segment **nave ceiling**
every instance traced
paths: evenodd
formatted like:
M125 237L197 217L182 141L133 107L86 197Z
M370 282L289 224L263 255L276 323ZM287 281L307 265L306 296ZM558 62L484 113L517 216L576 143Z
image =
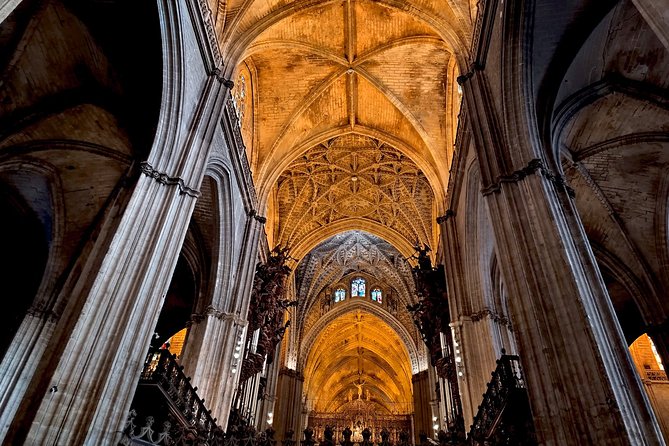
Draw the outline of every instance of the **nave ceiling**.
M363 310L348 312L332 321L319 335L310 351L305 369L305 392L309 399L307 403L309 408L318 412L337 412L342 410L347 403L358 398L358 388L355 384L362 384L361 397L375 404L380 412L406 414L412 411L411 377L412 372L406 347L395 331L380 318Z
M413 351L412 366L415 370L419 369L425 361L422 349L417 348L422 342L406 306L415 302L415 292L413 279L409 263L390 243L363 231L348 231L334 236L320 244L302 259L295 271L295 295L298 301L295 314L296 328L291 341L299 345L300 357L298 362L303 363L308 352L305 350L319 332L333 319L344 313L366 308L402 334L403 342ZM359 277L365 279L367 288L365 297L350 297L350 281ZM373 288L381 288L383 295L383 303L370 302L370 293ZM336 288L343 288L346 292L346 299L342 302L335 303L332 296ZM360 305L361 301L372 305Z
M269 246L288 247L297 267L291 278L290 292L299 303L291 312L293 323L286 337L286 364L305 373L305 390L314 411L337 411L350 404L355 382L365 381L370 400L387 413L411 413L411 376L428 366L424 348L406 306L416 300L410 261L416 245L427 245L436 250L439 241L434 219L443 211L461 98L455 80L463 66L476 13L476 2L467 0L444 2L425 0L399 2L394 0L278 1L233 0L226 3L209 1L226 67L225 75L235 82L232 94L255 185L258 192L260 213L267 216L266 233ZM383 305L366 298L351 298L332 306L333 286L347 287L356 276L383 290Z
M295 1L291 2L238 0L226 2L209 2L226 68L235 85L232 93L241 122L242 133L259 197L261 213L266 209L269 245L301 246L291 254L299 259L315 245L341 231L363 228L390 241L407 256L416 242L436 246L434 219L444 201L460 99L455 82L458 60L463 60L476 10L474 1L436 2L431 0L399 2L392 0Z

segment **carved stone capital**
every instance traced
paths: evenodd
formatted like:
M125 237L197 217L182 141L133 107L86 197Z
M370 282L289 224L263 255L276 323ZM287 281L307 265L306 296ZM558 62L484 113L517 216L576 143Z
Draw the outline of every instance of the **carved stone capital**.
M486 317L490 319L494 322L507 327L512 332L512 327L509 319L504 314L498 313L486 307L481 310L470 315L469 316L472 322L477 322L486 318Z
M470 65L470 70L462 75L458 76L456 80L459 85L462 85L469 80L469 79L473 77L477 70L478 71L483 71L483 67L480 63L476 62L475 62Z
M27 314L35 318L38 318L50 323L56 322L59 318L61 316L52 310L45 308L44 302L40 302L28 308Z
M158 171L146 161L141 161L140 166L141 172L148 177L155 179L159 183L168 186L178 186L180 194L185 194L196 198L200 196L200 191L190 187L186 186L184 180L178 177L172 177L167 174Z
M214 68L211 72L210 75L215 76L217 80L230 90L234 88L234 82L231 80L224 77L221 69L217 67L218 68Z
M515 171L510 174L498 176L495 181L481 190L482 195L487 196L493 193L499 193L501 190L501 184L506 183L517 183L523 180L529 176L538 173L542 175L557 186L559 190L566 192L570 197L575 198L575 191L569 186L563 177L555 174L546 167L541 159L532 159L527 166Z
M248 212L248 216L253 218L257 221L262 224L265 224L267 220L266 217L260 216L257 212L256 210L252 209L249 211Z
M215 306L209 305L200 313L193 313L187 325L190 326L194 324L197 324L208 318L212 317L221 320L230 320L237 321L238 317L234 314L225 312L216 308Z
M206 316L213 316L217 318L219 318L225 313L210 305L208 306L207 306L204 312Z
M448 209L445 213L444 215L437 217L436 221L438 225L444 223L450 219L450 218L455 216L456 214L454 210L450 209Z

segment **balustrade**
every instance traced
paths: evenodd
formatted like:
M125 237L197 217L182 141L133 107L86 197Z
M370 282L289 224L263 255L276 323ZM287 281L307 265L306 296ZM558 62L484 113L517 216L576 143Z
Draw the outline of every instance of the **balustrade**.
M501 445L509 445L528 446L537 444L534 432L534 428L529 406L529 402L518 356L508 355L502 350L502 356L497 362L497 367L493 373L482 402L469 432L468 438L470 445L484 445L488 446Z
M129 416L124 429L122 438L119 443L125 446L136 445L196 445L205 443L211 446L223 444L224 434L197 393L197 388L191 385L190 378L183 373L183 369L168 350L150 351L147 356ZM152 428L156 420L162 420L162 430L158 433ZM138 414L144 417L144 425L138 428L135 423Z
M661 382L668 382L669 380L665 371L663 370L645 370L645 375L646 379L650 381Z

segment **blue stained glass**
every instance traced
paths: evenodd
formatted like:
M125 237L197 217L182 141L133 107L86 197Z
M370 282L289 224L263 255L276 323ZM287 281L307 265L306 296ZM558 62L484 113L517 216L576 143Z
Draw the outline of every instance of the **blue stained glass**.
M351 286L351 296L354 297L364 297L365 295L365 280L361 278L357 278L352 281Z

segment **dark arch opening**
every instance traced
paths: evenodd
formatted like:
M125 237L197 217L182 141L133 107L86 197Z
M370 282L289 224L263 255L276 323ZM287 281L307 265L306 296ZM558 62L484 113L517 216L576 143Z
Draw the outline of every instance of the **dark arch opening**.
M180 256L167 293L164 304L157 323L155 331L158 335L154 337L153 345L159 347L173 335L185 327L192 315L197 293L197 285L195 276L190 266L184 257Z
M623 331L627 344L630 345L640 336L645 332L643 318L635 301L633 296L624 284L616 278L616 276L600 263L600 270L613 305L619 323Z
M0 182L0 245L2 253L0 257L0 282L2 286L2 304L3 310L0 314L0 357L4 356L27 312L33 302L41 282L47 263L49 248L49 235L38 217L16 191Z

